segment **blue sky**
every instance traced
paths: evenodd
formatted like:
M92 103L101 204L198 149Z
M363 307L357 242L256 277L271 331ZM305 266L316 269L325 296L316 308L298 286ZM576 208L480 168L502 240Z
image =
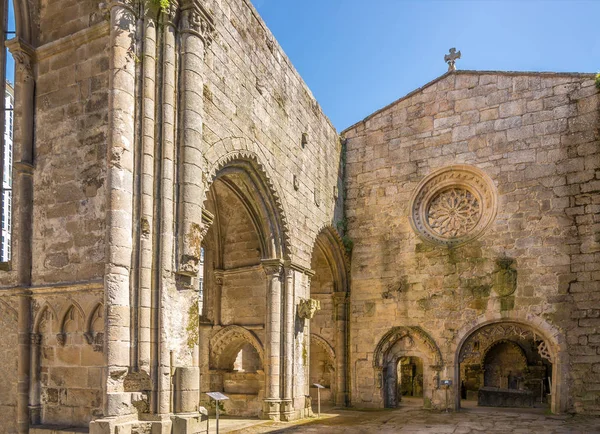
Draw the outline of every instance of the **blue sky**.
M600 72L600 0L541 1L531 0L496 1L364 0L251 0L339 132L371 113L446 72L447 67L442 58L452 46L462 51L462 59L457 62L457 69L527 71Z

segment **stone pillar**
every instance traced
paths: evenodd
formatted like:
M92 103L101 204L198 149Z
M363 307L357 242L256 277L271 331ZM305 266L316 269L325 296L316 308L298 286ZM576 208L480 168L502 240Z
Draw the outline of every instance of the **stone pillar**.
M347 353L348 349L347 336L347 313L348 293L344 292L337 292L333 294L335 329L335 342L334 340L336 358L335 375L335 393L334 401L337 406L345 406L348 404L347 393Z
M157 9L153 1L146 1L143 20L144 31L142 69L142 85L141 108L139 112L142 118L142 146L141 165L140 232L139 294L138 309L139 332L138 339L138 361L139 369L145 372L150 373L151 353L152 293L152 276L155 228L154 209L155 156L156 98L156 57L157 53L156 44Z
M267 298L266 321L265 346L264 366L265 376L265 397L263 405L263 417L278 421L280 418L281 389L281 337L282 303L281 281L283 268L283 264L281 260L277 259L272 260L263 260L262 264L267 278Z
M176 116L176 66L177 62L176 49L176 37L179 6L177 0L171 0L169 9L161 14L163 27L161 61L162 73L161 106L160 112L161 120L160 155L160 174L159 206L157 219L159 220L157 225L158 235L155 242L159 257L156 287L152 303L155 316L153 331L153 366L152 377L154 388L152 403L152 411L160 415L170 414L171 394L171 374L170 351L167 340L168 338L163 327L172 312L167 308L169 301L168 288L174 285L173 273L174 239L174 196L175 182L174 175Z
M37 333L30 333L30 352L31 356L30 361L30 373L29 396L29 417L31 425L36 425L41 423L40 380L39 376L40 358L40 353L42 338L41 334Z
M133 8L133 0L110 1L109 86L108 158L107 253L105 272L105 307L106 311L105 356L106 369L104 386L106 390L104 405L104 416L116 416L133 412L133 408L130 404L131 398L124 390L123 381L130 365L130 277L133 237L132 215L133 203L133 163L135 88L135 67L134 50L136 26L136 19Z
M14 230L12 263L17 273L19 285L28 288L31 284L32 260L32 232L33 194L33 128L34 76L32 66L33 49L20 39L16 38L6 44L12 53L16 63L15 88L15 148L13 183L13 209L16 215ZM17 424L19 433L27 433L29 429L29 420L30 342L31 301L30 294L24 293L19 296L18 325L18 341L19 349L17 389Z
M221 325L222 312L222 289L224 281L224 277L223 270L214 270L214 289L213 296L214 294L213 307L213 317L214 325Z
M179 242L178 246L179 258L178 273L194 277L198 274L201 251L202 213L204 190L202 169L203 165L202 141L203 81L203 68L205 49L210 43L214 29L213 20L198 0L183 0L182 4L180 25L181 43L180 100L180 126L179 149L180 153L179 208L180 219L178 233Z
M295 311L294 294L294 277L295 271L292 265L287 265L285 269L284 304L283 328L284 332L283 355L282 354L284 370L283 374L283 394L282 407L281 411L283 420L288 421L294 419L293 394L293 384L294 350L293 346L294 342Z

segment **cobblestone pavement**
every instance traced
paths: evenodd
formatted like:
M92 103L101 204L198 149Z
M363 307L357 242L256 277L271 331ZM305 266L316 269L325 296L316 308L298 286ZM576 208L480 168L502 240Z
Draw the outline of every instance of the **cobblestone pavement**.
M269 422L231 432L248 434L271 433L348 433L352 434L367 433L383 434L388 433L452 433L457 434L486 433L542 433L546 434L563 433L600 433L600 417L563 415L557 416L514 410L476 408L454 413L443 413L425 410L414 407L405 407L394 410L363 411L335 410L322 415L319 421L315 419L295 424L289 424Z

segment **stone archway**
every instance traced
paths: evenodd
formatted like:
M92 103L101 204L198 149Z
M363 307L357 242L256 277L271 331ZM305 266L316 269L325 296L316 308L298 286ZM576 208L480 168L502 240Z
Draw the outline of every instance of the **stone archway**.
M208 187L204 204L203 217L206 232L202 240L203 256L203 291L200 309L200 340L201 392L219 389L236 395L225 404L230 414L278 418L282 379L280 366L285 356L281 352L279 337L283 327L281 320L283 283L282 268L289 244L281 207L273 187L257 160L251 154L231 153L220 159L210 172L211 183ZM217 346L222 349L221 353L217 360L214 352ZM219 375L208 375L214 370L219 370ZM255 339L240 339L249 334ZM239 355L238 365L233 365Z
M458 333L459 343L456 350L455 377L456 381L455 394L455 401L456 409L460 408L462 378L461 373L461 363L471 360L480 360L483 364L487 355L498 345L504 342L512 346L517 345L522 351L528 341L531 346L531 351L537 353L538 358L545 360L551 364L548 376L552 379L546 384L550 391L550 408L553 413L560 413L566 411L567 395L567 374L566 370L568 365L564 339L558 331L539 317L530 316L527 320L521 319L516 314L509 318L502 318L482 320L478 323L471 324L470 330L463 329ZM485 381L482 373L480 378Z
M338 406L346 406L350 402L348 381L350 377L348 373L349 367L347 346L349 329L347 323L348 317L349 273L349 261L344 249L343 244L336 230L330 226L325 226L316 237L311 258L311 267L315 274L311 279L310 290L310 297L319 302L320 308L310 321L310 362L309 373L311 385L326 378L327 388L326 394L331 393L331 402ZM313 343L317 344L315 351L319 353L319 357L313 357ZM318 373L314 363L321 365L322 372ZM311 395L316 396L315 391L311 389Z
M420 359L423 366L422 379L422 390L424 402L433 400L434 391L437 387L439 372L443 364L441 352L429 334L417 326L398 326L391 329L381 338L374 352L373 364L381 391L384 407L393 408L399 404L398 397L398 366L402 358L413 357Z

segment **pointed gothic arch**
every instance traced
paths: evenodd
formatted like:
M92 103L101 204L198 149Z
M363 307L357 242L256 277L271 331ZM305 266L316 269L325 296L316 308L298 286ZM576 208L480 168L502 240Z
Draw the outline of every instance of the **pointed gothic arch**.
M377 381L381 390L381 399L385 407L394 407L398 405L397 396L398 383L397 372L398 363L402 357L416 357L422 360L423 366L423 398L431 400L437 386L436 381L443 362L441 351L431 336L419 326L395 326L383 335L376 347L373 356L373 365Z
M284 205L274 179L269 174L268 167L258 153L248 149L239 149L245 141L240 138L227 139L221 146L213 145L207 152L206 160L216 162L207 169L205 191L205 199L211 186L219 179L229 174L242 174L250 188L250 192L254 193L258 206L253 208L245 205L252 214L260 233L265 237L272 233L271 243L266 243L265 259L277 258L289 259L291 242L287 219ZM227 149L235 148L213 160L209 160L209 154L214 153L220 148ZM235 188L231 183L229 185L240 198L247 199L248 193L239 188Z
M212 369L226 369L232 364L236 354L245 343L251 344L258 354L261 362L261 366L264 366L264 350L262 344L256 335L246 328L235 325L230 325L218 331L210 340L210 357L209 362Z
M553 413L563 413L567 411L569 376L568 370L569 364L566 339L560 330L540 317L526 312L518 311L511 311L509 316L500 314L482 316L467 324L457 332L455 359L455 382L460 385L461 377L460 364L470 353L489 350L496 341L509 337L519 337L533 340L541 357L550 361L552 365L552 383L550 393L551 399L550 408ZM460 387L455 387L455 408L460 408Z

